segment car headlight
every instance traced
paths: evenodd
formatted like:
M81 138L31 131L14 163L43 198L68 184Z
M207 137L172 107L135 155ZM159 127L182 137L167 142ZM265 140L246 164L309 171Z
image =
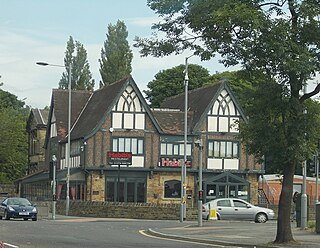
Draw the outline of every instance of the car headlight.
M37 209L34 207L32 210L32 212L37 212Z
M15 211L13 207L9 206L8 207L9 211Z

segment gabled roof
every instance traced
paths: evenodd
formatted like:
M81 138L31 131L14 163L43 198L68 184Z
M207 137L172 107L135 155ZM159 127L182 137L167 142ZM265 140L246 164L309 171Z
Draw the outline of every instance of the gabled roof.
M33 108L35 109L31 109L27 123L27 129L30 129L31 127L32 121L34 121L37 128L46 127L48 118L49 110L43 109Z
M107 86L102 87L94 92L91 97L88 101L80 116L79 116L75 125L71 131L71 139L75 139L83 137L95 129L105 115L105 113L112 109L115 99L122 91L128 80L128 77L125 78Z
M132 86L138 96L144 107L147 113L153 122L156 128L160 131L160 126L154 118L140 91L131 76L129 76L109 85L105 86L100 89L95 91L87 103L84 108L71 131L71 139L87 138L100 128L106 117L109 114L119 98L129 84Z
M193 119L188 118L188 130L194 131L197 127L199 123L209 110L209 108L213 105L220 93L223 89L227 90L235 104L239 110L243 118L245 118L239 104L236 99L233 95L230 89L225 82L220 82L216 84L210 84L203 87L188 92L188 112L191 111ZM184 112L185 102L185 93L179 95L168 98L161 104L161 108L174 108L179 109Z
M56 124L58 135L58 141L62 140L66 137L68 128L68 105L69 93L68 89L53 89L52 94L51 105L48 120L51 120L54 110L54 114L56 119ZM93 92L76 90L71 90L71 127L75 122L82 110L85 105ZM47 128L46 140L45 145L47 144L50 132L50 124Z
M190 91L188 91L188 111L193 111L193 121L191 124L189 119L187 123L190 123L190 127L193 131L194 126L199 122L201 116L207 108L209 104L216 95L218 91L223 83L216 84L211 84L207 86ZM184 112L185 102L185 93L165 99L165 100L161 105L162 108L175 108L179 109Z

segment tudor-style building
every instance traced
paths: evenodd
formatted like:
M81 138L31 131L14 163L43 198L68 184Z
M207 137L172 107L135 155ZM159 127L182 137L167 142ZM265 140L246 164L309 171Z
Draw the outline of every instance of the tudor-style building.
M160 203L179 203L181 198L181 163L184 158L184 94L166 100L159 109L150 109L133 79L130 76L93 92L72 91L71 134L70 195L72 200L137 202ZM221 197L241 197L254 203L258 202L258 178L263 172L263 168L255 162L253 157L248 155L244 147L237 138L238 132L237 121L246 119L242 110L227 84L223 82L218 84L208 86L189 92L188 97L187 164L187 203L192 206L197 201L199 157L202 153L203 183L205 200ZM66 159L68 90L53 90L48 122L45 145L46 153L46 164L48 168L54 154L57 158L57 185L58 199L65 199L66 189L67 164ZM133 162L129 165L109 164L108 152L131 152ZM30 178L21 181L22 195L31 193L25 190L28 183L35 181ZM50 181L48 172L44 172L34 180ZM200 138L203 145L201 154L197 142Z

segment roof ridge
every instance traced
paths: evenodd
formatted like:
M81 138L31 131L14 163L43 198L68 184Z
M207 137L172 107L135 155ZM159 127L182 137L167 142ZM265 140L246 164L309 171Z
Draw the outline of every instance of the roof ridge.
M95 92L102 90L106 88L108 88L108 87L121 82L126 81L130 79L131 75L128 75L124 77L123 78L116 81L107 85L105 85L102 87L94 91Z
M222 84L226 82L225 80L220 80L220 81L212 83L208 83L208 84L201 86L203 87L192 89L193 90L188 90L188 94L192 94L193 93L210 87L220 85L218 84ZM183 92L177 95L172 96L165 98L165 100L163 101L165 101L179 97L185 94L185 92Z
M90 96L81 110L79 114L74 122L73 126L71 127L70 134L67 135L72 135L71 134L78 121L85 110L87 106L94 94L94 91ZM73 136L70 136L70 137L71 138Z
M72 92L81 93L85 94L90 93L92 94L94 91L84 90L75 89L71 89ZM54 87L53 91L58 92L67 92L70 90L68 89L63 89L57 88L59 89L55 88Z

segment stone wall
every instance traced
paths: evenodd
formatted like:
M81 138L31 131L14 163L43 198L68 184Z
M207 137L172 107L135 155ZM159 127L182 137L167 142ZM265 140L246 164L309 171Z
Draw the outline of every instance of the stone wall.
M115 218L151 219L156 220L180 220L180 204L161 204L139 203L124 203L102 202L91 202L71 201L70 203L69 216L90 217ZM40 218L45 218L51 216L52 206L52 202L32 202L37 204L39 211ZM187 208L187 220L197 220L197 207L192 208ZM66 201L57 201L56 206L57 214L65 215ZM308 206L308 220L313 222L316 218L315 213L315 206ZM278 206L273 205L268 207L273 209L276 215L275 217L277 220L278 210Z
M17 195L17 190L15 185L9 184L0 184L0 198L15 196Z
M163 220L179 220L180 216L180 204L161 204L139 203L124 203L102 202L86 202L76 201L74 202L70 202L69 215L72 216L90 217L113 218L127 218L140 219ZM197 208L187 208L187 220L197 220ZM64 215L66 206L65 201L58 201L56 205L56 210L57 214Z

